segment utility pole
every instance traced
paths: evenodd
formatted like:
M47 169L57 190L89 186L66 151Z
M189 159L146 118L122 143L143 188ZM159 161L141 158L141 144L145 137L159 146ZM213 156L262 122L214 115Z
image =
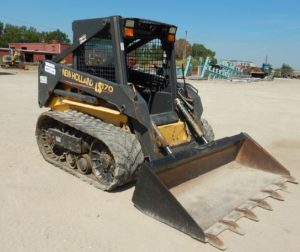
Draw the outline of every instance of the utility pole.
M188 45L187 36L187 31L185 31L185 42L186 42L184 47L183 56L183 60L186 60L187 56L187 43Z

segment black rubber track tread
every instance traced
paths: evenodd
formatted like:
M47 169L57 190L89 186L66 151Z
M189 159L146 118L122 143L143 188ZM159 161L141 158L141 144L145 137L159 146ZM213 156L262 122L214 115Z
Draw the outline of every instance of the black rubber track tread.
M48 157L42 152L45 159L49 162L78 177L84 181L89 183L102 190L112 190L117 187L129 182L135 179L135 175L139 167L143 162L144 158L140 144L135 135L111 124L106 123L98 119L86 114L73 110L66 110L62 111L49 111L44 113L39 117L49 117L53 119L91 136L101 141L107 146L114 158L116 166L115 169L115 176L113 182L109 185L100 184L93 176L86 176L81 174L76 170L71 169L63 163L54 160Z

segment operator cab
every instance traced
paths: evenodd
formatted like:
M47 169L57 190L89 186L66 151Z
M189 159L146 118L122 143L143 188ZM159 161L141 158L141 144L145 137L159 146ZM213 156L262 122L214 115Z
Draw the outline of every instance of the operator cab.
M177 28L174 26L169 25L147 20L133 19L125 19L123 22L123 30L125 50L127 69L127 76L129 84L133 84L148 104L150 114L154 115L158 113L161 115L168 112L174 114L173 103L173 95L177 93L172 84L174 81L174 65L173 59L175 36ZM177 116L173 116L173 121L178 120ZM159 124L160 124L159 120L154 120Z
M74 66L79 70L115 83L122 82L119 77L123 72L127 79L127 84L133 85L148 105L150 115L160 114L161 116L165 113L172 114L173 122L178 120L174 107L174 101L177 92L176 87L176 73L174 43L177 28L175 26L153 21L131 18L123 18L119 17L118 27L114 24L107 25L105 29L86 41L76 50L74 60ZM74 37L74 41L80 39L89 24L94 25L100 21L105 21L105 19L93 19L95 20L76 21L73 23ZM159 124L164 123L153 118ZM172 119L162 121L170 123ZM120 60L124 63L119 64Z

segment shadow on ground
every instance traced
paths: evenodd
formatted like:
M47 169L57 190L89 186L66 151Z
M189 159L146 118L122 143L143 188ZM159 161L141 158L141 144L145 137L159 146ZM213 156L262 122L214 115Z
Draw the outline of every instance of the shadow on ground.
M4 72L0 72L0 75L15 75L17 73Z

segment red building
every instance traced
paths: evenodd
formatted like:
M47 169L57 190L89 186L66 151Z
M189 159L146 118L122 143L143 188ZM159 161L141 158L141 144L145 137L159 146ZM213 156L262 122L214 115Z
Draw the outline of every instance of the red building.
M21 50L24 54L25 62L31 62L36 63L40 62L45 59L51 59L55 56L59 54L64 50L70 46L67 44L61 44L60 42L56 41L52 41L52 43L9 43L9 48L17 50ZM67 64L72 64L72 56L70 53L65 59ZM8 54L9 50L7 49L2 48L2 50L0 50L0 56L2 56Z

